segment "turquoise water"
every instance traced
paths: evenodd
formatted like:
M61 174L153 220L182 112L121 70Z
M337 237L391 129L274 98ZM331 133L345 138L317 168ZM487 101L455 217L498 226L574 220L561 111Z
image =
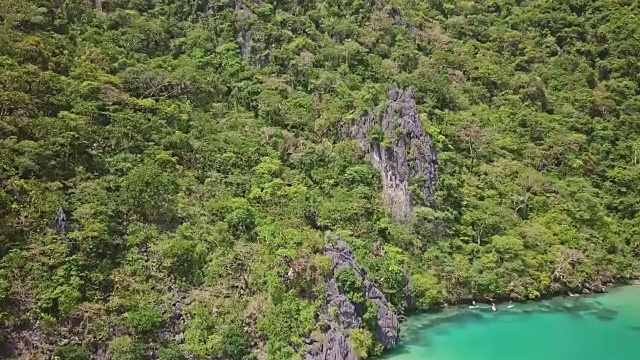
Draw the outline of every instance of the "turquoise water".
M564 297L541 302L521 304L517 303L513 309L507 309L507 305L499 305L496 313L491 312L490 305L484 304L482 309L454 308L439 313L412 316L404 323L402 345L383 359L390 360L599 360L640 360L640 286L629 286L613 289L609 294L580 297Z

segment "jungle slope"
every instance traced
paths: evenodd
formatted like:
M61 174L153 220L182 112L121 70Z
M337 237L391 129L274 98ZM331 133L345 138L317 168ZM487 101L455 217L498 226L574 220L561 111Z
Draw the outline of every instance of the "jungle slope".
M86 359L300 359L311 343L328 333L326 317L335 313L326 304L329 284L357 318L346 329L339 326L335 338L361 358L378 354L384 346L376 317L388 304L390 329L396 314L472 297L534 298L560 291L602 290L602 285L640 276L640 165L640 5L634 0L490 1L373 1L69 0L0 0L0 345L0 357ZM354 271L338 271L330 255L338 250L358 260L348 262ZM405 160L376 162L375 154Z

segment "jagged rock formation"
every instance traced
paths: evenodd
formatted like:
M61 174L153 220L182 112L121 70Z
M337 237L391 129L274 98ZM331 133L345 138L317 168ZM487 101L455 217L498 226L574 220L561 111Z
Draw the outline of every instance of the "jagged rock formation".
M68 239L67 235L68 231L68 223L67 216L63 208L59 207L54 218L53 227L56 231L62 238L62 240L66 247L70 250L71 248L71 244Z
M307 352L304 360L357 360L355 353L348 341L347 337L342 333L331 329L325 336L322 343L317 342L312 345L312 350Z
M68 232L68 226L66 213L62 207L59 207L57 211L55 216L53 225L54 229L58 232L58 234L66 238L66 236Z
M386 108L379 116L370 110L356 122L341 122L340 127L340 132L343 139L349 139L358 140L362 151L382 175L383 199L389 207L394 220L399 221L405 220L410 216L415 204L428 205L435 190L438 179L437 168L437 160L430 136L424 132L416 106L411 89L403 90L397 88L394 83L388 94L388 103Z
M330 259L331 271L325 278L326 292L325 304L320 312L321 318L325 325L324 336L320 337L314 334L307 341L308 345L305 360L356 360L356 355L348 340L348 331L360 327L364 310L362 304L353 304L339 287L336 278L339 272L345 269L353 271L355 275L362 283L362 291L365 299L369 300L376 308L377 312L374 336L378 342L388 349L395 347L399 340L400 327L398 319L380 289L370 280L365 271L356 261L352 249L342 240L336 239L334 244L324 246L323 253Z

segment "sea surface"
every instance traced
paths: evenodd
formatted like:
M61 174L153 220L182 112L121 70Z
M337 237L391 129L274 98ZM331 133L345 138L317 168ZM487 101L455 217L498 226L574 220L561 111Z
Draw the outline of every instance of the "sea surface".
M492 312L489 304L482 304L480 309L472 310L467 307L456 307L437 313L412 316L404 323L401 345L386 356L385 360L587 360L640 360L640 284L612 289L608 294L573 297L564 297L538 302L514 303L515 307L509 310L506 304L499 304L496 313Z

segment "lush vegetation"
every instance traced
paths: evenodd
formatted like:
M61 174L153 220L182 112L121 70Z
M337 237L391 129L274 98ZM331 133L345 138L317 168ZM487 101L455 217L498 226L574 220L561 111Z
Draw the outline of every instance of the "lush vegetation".
M302 339L316 329L316 312L329 259L321 255L324 231L330 229L352 244L362 265L401 313L406 307L404 272L411 274L410 290L419 309L474 296L534 298L557 291L578 290L638 276L640 252L640 4L634 0L497 0L471 1L319 0L235 1L215 0L103 0L101 13L87 0L0 0L0 343L5 357L87 359L93 355L117 359L251 359L260 354L276 360L300 358ZM381 200L379 174L359 155L357 144L338 140L338 122L384 104L391 83L413 88L425 128L433 138L439 158L440 184L434 207L418 207L410 223L394 224ZM354 330L351 340L362 357L379 352L368 328ZM346 274L340 280L345 289L359 286Z

